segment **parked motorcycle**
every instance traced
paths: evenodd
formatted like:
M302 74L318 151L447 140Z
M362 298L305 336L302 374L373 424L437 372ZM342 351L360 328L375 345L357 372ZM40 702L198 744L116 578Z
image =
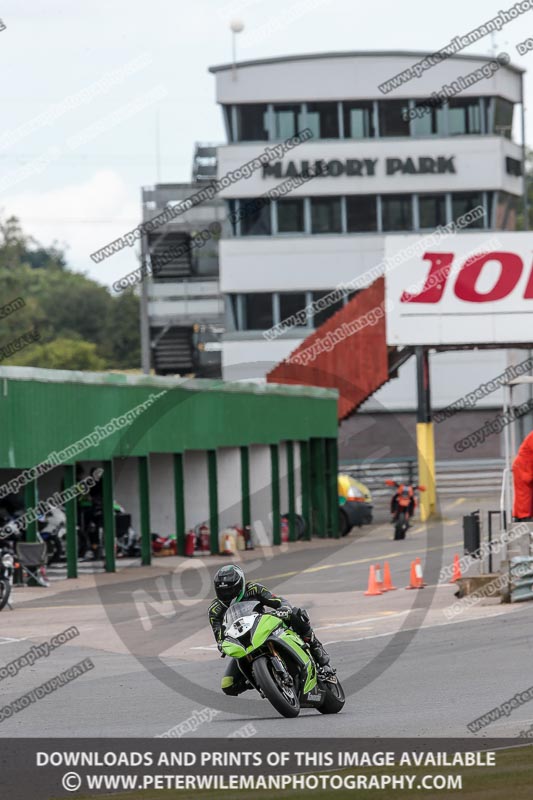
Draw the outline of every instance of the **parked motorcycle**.
M85 557L90 550L94 560L102 560L104 551L103 538L103 514L100 505L88 508L84 508L81 517L81 523L78 527L78 555L80 559ZM131 525L131 517L120 504L115 501L114 506L116 542L116 552L118 557L139 557L141 553L140 543L138 534Z
M387 485L395 487L396 491L391 501L391 506L392 522L394 525L394 540L403 540L407 531L410 526L410 520L414 515L417 505L416 491L425 491L426 487L420 485L416 486L400 483L394 480L386 480Z
M256 601L232 602L226 613L223 622L224 637L222 643L222 654L236 659L240 670L250 685L257 690L262 697L267 699L280 714L286 717L297 717L301 708L314 708L325 715L341 712L345 702L345 694L332 666L319 667L313 659L309 647L276 613L266 613L261 603Z
M9 602L13 583L14 565L14 557L9 546L7 544L0 542L0 612Z
M64 560L66 555L66 516L63 510L58 507L54 507L38 518L38 538L47 545L47 565Z

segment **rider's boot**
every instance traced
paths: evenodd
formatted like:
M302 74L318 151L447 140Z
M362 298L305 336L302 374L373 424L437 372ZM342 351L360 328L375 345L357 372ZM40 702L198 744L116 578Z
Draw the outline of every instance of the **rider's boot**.
M329 664L330 658L323 646L314 633L312 633L311 637L306 637L306 641L308 642L312 654L314 659L319 666L325 666Z

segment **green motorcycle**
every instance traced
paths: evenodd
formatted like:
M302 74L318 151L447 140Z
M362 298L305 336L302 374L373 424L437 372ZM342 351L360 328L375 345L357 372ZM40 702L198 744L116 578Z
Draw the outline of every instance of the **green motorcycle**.
M275 612L267 613L259 601L233 602L226 612L223 623L224 637L222 643L222 654L236 659L240 670L247 682L269 701L280 714L286 717L297 717L301 708L314 708L324 714L338 713L344 706L345 694L332 666L319 667L315 662L308 646Z

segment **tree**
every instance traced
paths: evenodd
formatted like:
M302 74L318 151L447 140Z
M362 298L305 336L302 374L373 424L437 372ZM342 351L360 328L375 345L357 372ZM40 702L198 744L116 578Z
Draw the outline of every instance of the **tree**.
M137 297L130 291L114 297L107 288L83 274L71 271L68 267L63 253L55 246L45 248L23 232L17 219L12 216L5 221L0 220L0 348L34 329L39 331L39 344L32 345L2 363L69 369L134 369L140 366L139 303ZM7 312L6 305L16 301L11 314Z
M20 352L3 362L4 365L31 366L52 369L83 370L88 371L100 371L106 369L106 360L97 355L95 343L65 338L59 338L47 343L30 345Z
M106 355L109 363L113 363L116 368L129 369L138 367L141 361L140 342L139 319L140 310L139 305L139 299L131 290L122 293L115 297L109 310L105 339L106 343L102 350Z

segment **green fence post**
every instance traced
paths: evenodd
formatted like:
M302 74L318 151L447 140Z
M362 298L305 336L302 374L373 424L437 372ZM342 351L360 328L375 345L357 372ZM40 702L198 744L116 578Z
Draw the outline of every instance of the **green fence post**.
M183 453L175 453L173 457L174 477L174 492L175 514L177 554L183 556L185 552L185 512L184 489Z
M301 478L302 516L305 522L306 530L305 536L307 540L311 540L312 536L312 524L310 488L311 484L310 479L310 445L308 441L300 441L300 460Z
M317 521L314 530L320 538L325 537L327 528L326 497L326 483L325 443L323 438L311 439L311 490L313 519Z
M150 488L149 465L149 460L148 456L138 456L138 463L139 498L140 510L141 542L141 561L142 565L151 565L151 536L150 513Z
M78 578L77 559L78 552L77 539L77 501L75 493L73 497L65 502L66 528L66 548L67 570L67 578ZM64 484L64 491L75 489L76 483L76 472L75 465L71 465L65 464L63 468Z
M25 511L27 514L30 510L34 510L37 504L37 479L32 479L24 486L24 497ZM26 524L26 541L34 543L37 542L37 522L36 519Z
M295 515L296 511L295 498L295 486L294 463L294 449L292 441L287 441L286 444L287 469L288 491L288 496L289 532L289 541L296 541L296 532Z
M247 526L251 526L251 513L250 490L250 478L249 455L249 451L248 446L240 446L241 466L241 485L242 507L242 523L243 527Z
M339 538L340 534L339 527L339 510L338 487L338 446L336 438L330 438L326 440L328 469L328 507L329 529L334 538Z
M218 515L218 494L217 471L217 457L216 450L207 450L208 468L209 498L209 519L211 547L211 554L218 554L219 550L219 533L218 528L219 524Z
M102 461L103 473L102 479L103 483L103 512L104 534L105 570L108 572L116 572L115 555L115 530L114 497L113 462L109 460Z
M271 464L271 487L272 519L273 545L280 545L281 541L280 497L279 474L279 449L277 444L270 444Z

